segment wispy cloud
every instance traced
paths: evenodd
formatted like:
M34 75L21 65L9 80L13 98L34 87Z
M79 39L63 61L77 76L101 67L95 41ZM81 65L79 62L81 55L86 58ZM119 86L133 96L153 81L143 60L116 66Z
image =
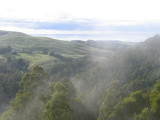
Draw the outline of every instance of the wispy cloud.
M0 19L0 29L5 30L18 31L33 35L43 36L54 37L60 39L70 40L73 39L81 39L86 40L88 39L109 40L138 41L142 41L146 39L148 37L152 35L156 34L160 32L160 23L158 22L154 22L146 21L142 23L135 21L109 21L105 22L96 20L85 19L87 20L76 20L56 22L50 22L36 21L15 19Z
M126 0L44 0L5 0L1 1L0 8L0 29L4 30L17 31L23 32L34 35L42 35L61 38L60 33L62 37L63 35L63 39L82 39L80 38L87 39L115 39L133 41L141 41L150 36L156 34L160 32L160 15L159 13L160 9L159 4L159 0L132 0L134 1Z

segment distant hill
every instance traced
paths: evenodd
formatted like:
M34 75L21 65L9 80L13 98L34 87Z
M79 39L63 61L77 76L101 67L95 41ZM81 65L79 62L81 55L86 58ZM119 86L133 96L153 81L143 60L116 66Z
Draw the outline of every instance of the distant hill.
M55 56L50 56L50 53L58 54L58 56L70 57L72 58L81 57L85 56L92 55L96 57L95 60L105 59L112 56L116 54L117 50L119 52L131 47L134 46L134 43L119 42L111 41L83 41L79 40L71 41L64 41L46 37L35 37L19 32L4 31L0 31L0 45L7 46L5 47L10 46L12 49L12 53L15 53L13 54L8 54L1 56L0 57L2 58L6 57L17 58L22 58L26 59L30 61L32 65L37 64L47 64L53 61L54 60L59 61L59 57L57 60L57 54L55 58Z

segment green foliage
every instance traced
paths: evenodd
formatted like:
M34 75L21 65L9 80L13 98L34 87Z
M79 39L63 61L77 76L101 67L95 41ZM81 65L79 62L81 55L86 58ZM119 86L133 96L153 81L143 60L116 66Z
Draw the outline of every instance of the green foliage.
M24 71L26 71L27 66L28 68L28 63L26 61L22 60L21 59L21 63L24 63L22 64L16 64L14 63L19 63L18 61L20 60L16 59L14 60L9 61L11 62L4 62L0 61L0 107L1 105L0 110L0 114L6 110L6 109L9 105L9 101L14 98L19 89L19 85L18 87L19 81L20 81L23 74L21 73Z
M4 54L8 52L11 52L12 49L9 45L8 47L0 46L0 54Z
M59 59L64 62L70 62L74 59L70 57L65 57L59 54L52 52L48 55L53 56Z
M149 97L141 91L137 91L133 93L130 95L131 96L122 100L124 101L119 102L114 108L114 109L113 113L109 116L109 120L118 120L116 119L122 120L126 120L133 119L134 115L134 113L139 113L142 109L148 105L149 101Z
M70 79L71 78L65 77L63 78L62 79L61 77L60 82L64 84L68 90L69 96L71 98L75 98L76 96L76 90L73 84Z
M151 117L151 114L149 109L148 108L144 108L142 111L142 113L138 115L135 114L134 119L135 120L153 120L153 117Z
M48 54L48 49L44 48L42 51L42 54L46 54L44 55Z
M160 54L159 50L160 44L160 36L155 36L153 41L149 40L140 44L134 49L128 49L122 50L121 42L101 42L89 41L85 42L79 41L70 42L62 41L58 41L50 38L34 37L23 34L13 33L11 38L11 33L1 32L4 36L0 38L0 42L7 45L12 45L12 48L17 54L6 53L0 56L2 64L0 64L0 105L3 105L4 101L12 99L18 90L15 99L11 102L9 110L2 115L1 119L4 120L77 120L96 120L94 119L103 120L160 120L160 82L156 83L160 78L160 69L159 58ZM49 75L47 75L41 67L37 66L33 68L32 72L27 72L28 65L28 61L30 61L30 69L35 64L48 65ZM20 87L19 89L18 84L24 71L25 73L20 83ZM17 58L26 58L26 60L22 59L14 59ZM8 58L6 63L4 58ZM124 52L125 50L130 50L126 52Z
M124 96L123 95L120 89L119 88L118 82L116 81L112 81L114 82L111 82L109 86L110 86L107 90L104 96L102 105L101 106L100 113L98 119L99 120L104 120L108 119L109 115L113 112L114 106L122 99L120 98Z
M58 82L57 82L54 87L54 91L60 94L67 94L68 93L67 89L62 83Z
M0 120L13 120L15 117L15 115L13 111L11 110L6 111L8 112L4 112L0 118Z
M154 115L155 116L160 119L160 80L156 85L155 83L153 90L152 90L150 95L151 105L151 111Z
M44 83L44 78L45 80L48 76L47 75L43 70L44 69L38 66L37 66L35 67L34 67L31 73L28 73L24 74L24 75L20 83L20 87L27 91L32 91Z
M40 97L41 97L44 90L45 89L44 80L47 80L47 75L43 70L44 69L38 66L37 66L33 68L32 72L24 74L24 75L20 83L21 91L20 89L16 95L16 98L11 102L10 107L11 107L10 110L2 115L2 118L6 118L8 120L12 114L15 115L9 120L39 120L43 111L44 107L43 108L43 103L44 102L40 101ZM11 111L13 112L8 112ZM43 84L43 88L42 86ZM3 117L4 116L6 117Z
M28 101L32 99L33 97L34 96L30 93L24 90L20 90L16 95L16 100L11 102L11 108L15 111L20 111L27 106Z
M68 94L67 91L66 87L61 83L59 82L55 84L54 91L55 91L51 99L47 104L46 106L46 110L43 113L43 115L42 120L71 120L72 116L72 111L69 104L69 100L67 94Z

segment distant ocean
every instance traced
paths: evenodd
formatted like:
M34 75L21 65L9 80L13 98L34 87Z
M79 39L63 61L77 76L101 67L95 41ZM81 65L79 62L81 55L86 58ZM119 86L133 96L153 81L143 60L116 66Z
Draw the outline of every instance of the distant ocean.
M61 40L114 40L114 41L116 40L121 41L136 42L140 42L144 41L149 37L153 36L155 34L33 34L33 36L38 36L49 37Z

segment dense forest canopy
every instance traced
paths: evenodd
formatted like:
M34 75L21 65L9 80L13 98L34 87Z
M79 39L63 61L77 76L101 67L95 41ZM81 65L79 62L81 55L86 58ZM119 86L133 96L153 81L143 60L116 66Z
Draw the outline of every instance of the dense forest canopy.
M160 50L159 52L160 45L160 35L157 35L148 39L144 42L140 43L130 43L114 41L91 41L93 40L85 41L61 41L49 38L33 37L22 33L12 32L0 31L0 92L0 120L160 120ZM8 42L12 40L13 43Z

